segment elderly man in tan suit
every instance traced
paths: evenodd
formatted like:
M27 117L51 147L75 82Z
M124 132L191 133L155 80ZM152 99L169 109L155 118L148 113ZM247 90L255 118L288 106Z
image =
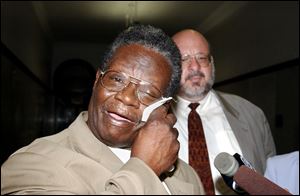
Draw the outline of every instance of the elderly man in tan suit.
M1 168L1 194L198 194L204 194L202 183L194 170L186 163L178 159L179 143L177 139L178 131L173 127L177 118L169 110L169 103L156 109L151 113L147 122L140 121L145 108L152 103L164 97L173 96L179 84L181 72L180 59L180 52L172 40L160 30L151 26L138 25L129 28L117 37L104 59L102 66L102 70L98 69L89 106L88 112L82 112L68 128L57 134L35 140L29 145L22 148L10 156Z

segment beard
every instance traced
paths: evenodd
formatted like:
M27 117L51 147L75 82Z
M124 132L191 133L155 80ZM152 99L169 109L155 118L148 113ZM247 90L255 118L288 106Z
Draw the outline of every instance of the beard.
M201 99L211 90L214 83L215 75L215 70L213 65L210 76L208 76L208 80L206 81L204 81L205 75L203 72L199 71L193 71L188 74L185 79L183 84L181 84L179 92L179 95L186 97L190 99L194 99L201 98ZM195 82L191 81L190 79L195 76L202 77L202 80Z

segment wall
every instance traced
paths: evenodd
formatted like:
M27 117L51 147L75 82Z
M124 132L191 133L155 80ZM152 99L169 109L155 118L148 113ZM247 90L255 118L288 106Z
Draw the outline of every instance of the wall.
M221 81L232 77L258 69L300 57L299 56L299 2L296 1L292 2L274 1L276 2L260 2L254 1L249 3L240 10L234 14L231 18L207 32L207 37L211 45L215 59L217 72L217 81Z
M32 6L30 2L22 1L1 1L1 95L1 120L0 124L1 128L1 155L0 159L1 163L12 153L19 148L28 144L38 137L50 134L53 130L54 121L53 116L53 101L55 98L49 89L50 79L50 59L52 56L52 49L39 24Z
M280 154L299 149L299 44L299 1L292 2L284 1L262 2L254 1L249 3L237 12L223 24L216 27L207 32L207 37L211 44L216 65L216 82L220 82L253 71L279 64L284 67L279 71L265 74L217 87L216 89L237 94L251 101L263 109L270 123L278 152ZM284 69L285 62L297 59L295 66ZM239 20L241 16L244 20Z
M49 84L50 70L50 62L52 55L52 47L50 43L43 31L35 14L34 9L30 1L1 1L1 40L27 67L41 80L46 84Z
M70 42L55 42L53 46L54 52L52 58L51 65L52 69L51 73L53 74L57 67L63 62L69 59L78 58L84 60L88 62L97 70L100 65L103 56L106 49L107 49L108 45L104 44L96 43L92 43Z

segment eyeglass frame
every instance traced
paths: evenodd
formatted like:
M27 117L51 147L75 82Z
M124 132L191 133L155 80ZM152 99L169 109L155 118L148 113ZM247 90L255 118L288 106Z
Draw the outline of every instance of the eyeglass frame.
M132 83L138 86L145 84L147 84L151 86L156 90L158 91L159 95L159 97L152 96L152 95L146 92L144 92L144 93L149 95L156 99L151 103L145 103L142 101L139 93L140 91L138 87L137 88L135 92L139 102L147 106L152 104L153 103L157 100L165 98L162 96L162 92L156 87L151 83L140 79L138 79L130 75L123 72L118 71L109 69L105 71L99 70L101 75L100 76L100 83L102 87L110 91L115 92L120 92L124 90L130 83ZM113 90L109 88L103 84L103 76L109 72L115 72L124 75L126 79L125 85L119 90Z
M206 55L200 52L199 52L197 53L196 53L192 55L187 54L183 55L181 56L183 56L181 60L183 66L185 62L186 63L188 64L186 65L191 65L192 61L192 59L196 59L194 60L198 63L197 64L204 68L206 68L213 64L214 62L213 56L210 54ZM208 61L207 65L203 66L203 64L201 64L200 60L204 58L208 60ZM199 58L196 56L200 56Z

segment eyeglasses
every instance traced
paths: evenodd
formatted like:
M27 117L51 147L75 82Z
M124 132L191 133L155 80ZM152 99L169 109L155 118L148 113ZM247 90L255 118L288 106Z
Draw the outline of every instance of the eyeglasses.
M205 55L201 53L197 53L193 55L183 55L182 61L182 65L184 65L182 66L191 65L193 57L194 59L195 57L196 62L202 67L206 68L207 67L212 63L213 63L213 57L210 55Z
M121 91L131 83L132 83L138 86L137 87L136 94L140 102L145 105L149 105L158 99L162 97L160 90L155 87L155 86L148 82L134 78L133 77L121 72L110 70L107 71L103 72L100 73L102 74L101 79L101 85L105 88L110 91L117 92Z

